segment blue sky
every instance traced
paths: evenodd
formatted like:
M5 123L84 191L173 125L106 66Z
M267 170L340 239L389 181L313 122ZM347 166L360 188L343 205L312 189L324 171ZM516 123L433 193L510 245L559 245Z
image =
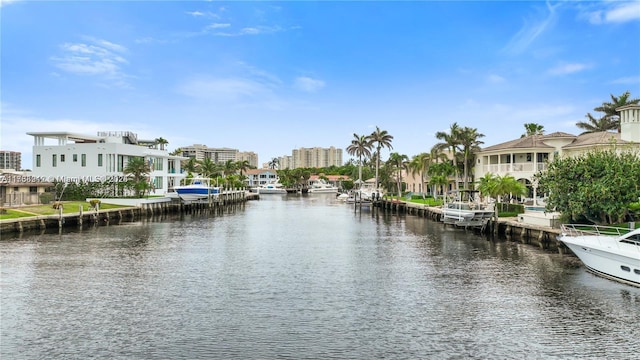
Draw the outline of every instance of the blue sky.
M354 134L370 134L377 126L394 136L392 151L411 156L425 152L438 142L434 133L448 130L452 123L479 129L485 147L520 137L529 121L543 125L547 133L558 131L580 134L575 124L604 101L630 90L633 98L640 97L640 2L534 1L347 1L256 1L234 2L212 1L1 1L1 149L23 152L23 167L30 168L32 139L26 131L70 131L94 135L98 131L133 131L146 140L164 136L170 150L195 143L257 152L261 163L300 147L348 147Z

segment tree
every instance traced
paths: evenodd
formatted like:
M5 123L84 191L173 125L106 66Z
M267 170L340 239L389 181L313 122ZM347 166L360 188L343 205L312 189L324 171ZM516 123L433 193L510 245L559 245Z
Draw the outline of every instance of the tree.
M372 143L370 141L367 136L361 135L354 133L353 138L350 145L345 149L350 155L359 157L358 158L359 165L358 180L360 186L362 182L362 173L363 157L367 158L371 156Z
M236 170L237 170L236 165L236 163L232 160L227 160L224 164L222 168L223 175L226 177L227 176L235 174Z
M211 178L218 174L219 172L219 167L211 158L207 157L200 161L199 164L199 171L201 176L207 178Z
M543 125L540 125L536 123L525 123L524 125L526 133L521 136L521 138L529 136L538 135L544 135L545 130Z
M603 102L601 106L594 108L594 111L601 112L605 113L604 117L608 118L617 131L620 132L620 120L616 109L622 106L640 103L640 99L628 99L631 95L629 91L627 91L618 97L617 97L612 94L610 95L611 99L611 102Z
M155 142L156 144L160 145L160 150L164 150L165 148L165 144L166 146L169 142L165 139L161 137L157 138L156 137Z
M151 171L149 163L146 161L144 157L130 157L123 171L124 174L131 178L135 191L135 195L139 198L143 196L145 192L148 187L148 178L147 176Z
M270 162L268 163L268 167L271 169L278 169L279 167L279 162L278 158L272 158Z
M463 155L464 181L464 189L468 189L468 174L469 160L471 159L473 164L475 161L473 154L475 151L480 150L480 145L484 143L478 139L485 136L484 134L478 133L476 128L465 127L458 132L458 142L461 147L461 151Z
M402 195L402 170L406 169L408 164L408 159L407 155L396 153L391 153L389 157L388 163L391 167L392 171L396 176L396 183L398 191L398 197L400 198Z
M188 174L192 174L197 173L199 164L195 157L190 157L182 166L182 167Z
M443 162L437 163L431 165L427 173L431 176L429 183L433 187L434 199L436 196L436 190L439 185L442 194L444 194L444 189L442 188L449 184L449 176L455 174L455 169L451 162Z
M421 187L425 187L425 176L428 171L432 161L431 154L427 153L422 153L417 155L412 158L409 164L409 169L411 174L415 176L416 174L420 174L421 183ZM426 189L422 188L420 189L424 197Z
M555 209L563 214L566 220L579 222L586 220L592 223L605 225L623 222L629 216L629 205L639 200L640 196L640 155L637 151L616 149L595 150L578 157L556 157L549 165L547 170L536 175L539 187L548 194L547 203L547 209Z
M585 130L582 134L597 132L601 132L605 131L616 130L618 126L615 121L611 118L605 115L598 119L594 118L591 113L587 113L586 118L587 116L588 121L586 122L583 121L576 123L576 126L581 129Z
M435 145L439 150L450 150L454 168L456 170L454 174L456 179L455 182L455 188L458 189L458 185L457 162L456 157L457 149L460 144L459 136L461 129L455 121L450 127L449 133L440 131L435 133L436 139L442 140L442 142Z
M375 188L378 189L378 183L379 171L381 155L381 149L384 147L391 149L393 148L391 144L393 138L386 130L382 130L376 125L376 130L371 134L367 137L369 142L376 148L376 163Z
M241 176L243 175L243 173L252 168L248 160L244 160L236 162L235 166Z

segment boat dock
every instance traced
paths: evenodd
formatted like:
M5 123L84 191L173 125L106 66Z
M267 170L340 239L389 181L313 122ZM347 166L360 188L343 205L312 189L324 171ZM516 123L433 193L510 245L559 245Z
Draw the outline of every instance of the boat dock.
M460 226L468 230L491 236L503 236L510 240L516 240L522 243L536 246L546 250L557 251L562 254L571 252L561 241L557 240L557 236L560 235L560 229L552 226L547 226L531 223L521 221L521 217L499 218L497 220L491 219L485 224L478 224L478 226ZM429 218L434 221L442 222L443 210L439 207L431 207L423 204L419 204L396 200L383 199L375 202L375 206L384 210Z

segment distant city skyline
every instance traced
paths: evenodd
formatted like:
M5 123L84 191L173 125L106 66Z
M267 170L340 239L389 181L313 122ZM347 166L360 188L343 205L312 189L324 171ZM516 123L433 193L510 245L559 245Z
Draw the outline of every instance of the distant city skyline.
M640 97L640 1L549 2L537 1L450 2L342 1L246 1L147 1L85 2L1 1L0 15L2 61L0 150L22 152L22 168L32 168L32 131L67 131L93 135L100 131L132 131L145 139L166 138L169 151L194 144L256 152L260 163L289 154L292 149L334 146L345 149L355 134L368 135L378 127L393 136L393 149L383 149L383 160L391 151L411 156L427 151L438 142L434 133L448 130L452 123L478 129L486 147L519 137L526 123L542 124L546 132L582 133L575 125L601 103L630 90L632 97Z

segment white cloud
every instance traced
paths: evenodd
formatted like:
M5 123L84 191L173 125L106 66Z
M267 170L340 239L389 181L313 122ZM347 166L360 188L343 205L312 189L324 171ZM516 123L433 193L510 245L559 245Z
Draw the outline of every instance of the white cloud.
M583 71L592 67L588 64L574 63L569 63L567 64L562 64L548 70L548 73L555 75L563 75L570 74Z
M640 81L640 76L630 76L628 77L624 77L615 79L610 82L612 84L630 84L637 85Z
M78 75L89 75L100 76L111 81L112 83L121 87L128 87L127 76L121 68L129 62L121 54L126 53L127 49L123 46L104 40L99 39L87 38L88 43L65 43L60 46L61 51L61 55L50 57L56 67L67 73Z
M235 101L262 96L268 95L272 93L271 89L264 84L254 80L241 78L200 79L189 80L180 86L177 91L187 96L195 98L222 101Z
M487 77L487 81L494 84L501 83L505 82L506 80L505 78L499 75L495 74L491 74Z
M638 20L640 20L640 1L633 1L631 2L627 2L608 4L605 5L611 5L611 7L603 10L601 9L589 11L582 15L584 17L592 24L620 23Z
M302 76L295 79L294 86L296 89L307 92L315 92L321 89L325 86L325 82L321 80L311 78Z
M548 14L543 14L545 18L526 21L522 28L515 34L503 50L508 53L517 54L521 53L524 51L556 21L556 12L555 10L560 4L553 6L547 3Z

